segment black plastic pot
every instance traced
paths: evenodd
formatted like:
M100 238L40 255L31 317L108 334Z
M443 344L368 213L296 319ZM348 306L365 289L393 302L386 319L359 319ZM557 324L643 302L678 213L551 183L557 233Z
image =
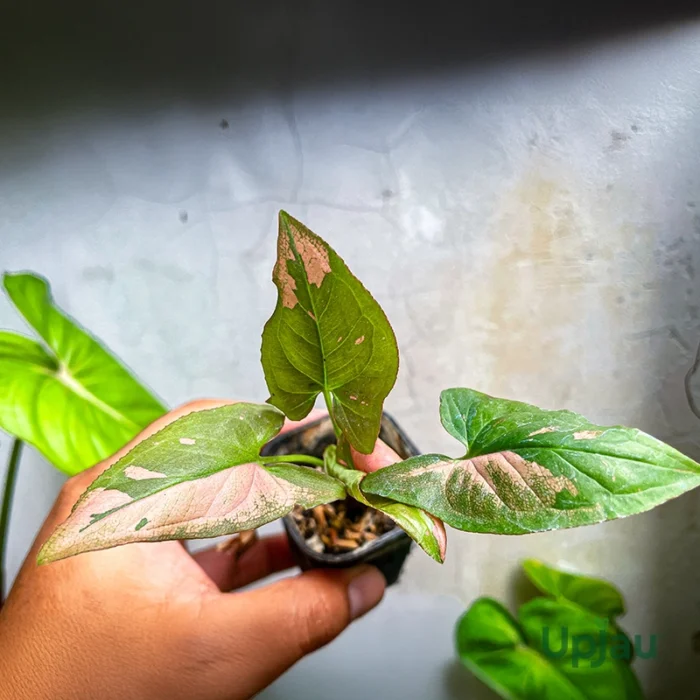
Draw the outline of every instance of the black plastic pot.
M369 543L353 551L337 554L317 552L308 546L292 517L288 515L283 520L295 560L302 570L317 568L346 568L365 563L373 565L381 570L389 586L396 582L412 544L410 537L398 526ZM325 447L337 441L329 418L322 418L279 436L268 443L262 451L263 456L294 454L305 454L322 458ZM379 437L404 459L421 453L389 414L383 413Z

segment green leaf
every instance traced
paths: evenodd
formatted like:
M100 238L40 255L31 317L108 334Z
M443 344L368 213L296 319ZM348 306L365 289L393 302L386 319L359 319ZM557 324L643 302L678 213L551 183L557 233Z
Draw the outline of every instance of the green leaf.
M594 613L607 618L611 618L624 614L625 610L624 600L619 590L607 581L595 578L563 572L534 559L530 559L523 562L523 568L530 581L542 592L551 596L568 600Z
M590 700L608 700L612 698L623 700L641 700L643 695L637 679L630 666L633 655L632 645L628 637L611 621L564 599L536 598L520 607L518 618L528 644L545 656L549 662Z
M280 431L284 421L283 413L268 405L237 403L217 408L194 412L181 417L139 444L96 479L79 500L69 518L52 535L40 552L39 559L42 564L80 553L133 542L212 537L255 528L285 515L298 503L306 508L345 497L345 489L339 481L312 469L290 464L264 464L259 454L263 445Z
M279 216L278 258L272 277L278 289L278 301L274 312L264 328L262 339L262 362L266 380L271 395L268 401L279 408L291 419L300 420L308 414L319 394L324 394L332 419L355 449L367 454L373 450L379 431L383 402L395 383L398 369L398 353L395 336L383 311L370 294L348 269L342 259L319 237L284 211Z
M641 700L643 696L637 680L626 660L613 657L617 630L605 620L569 602L538 598L521 607L518 622L495 600L483 598L476 601L458 622L456 637L457 648L461 661L483 681L507 700Z
M96 340L55 306L46 280L31 274L4 274L5 290L19 311L44 342L45 346L21 335L0 331L0 428L36 447L49 461L68 474L75 474L109 456L165 412L165 408Z
M456 630L456 646L460 661L482 681L506 700L587 700L586 696L563 674L551 664L547 658L527 645L523 630L509 612L495 599L481 598L476 600L458 622Z
M343 483L351 496L361 503L384 513L397 523L423 550L439 563L443 563L446 545L443 529L437 525L434 519L422 510L381 497L364 494L361 487L362 480L368 475L356 469L344 466L338 462L337 457L336 445L329 445L324 452L324 460L326 472Z
M445 428L465 445L468 454L456 459L437 454L418 456L380 470L368 476L363 483L363 491L419 507L460 530L506 534L518 534L585 525L643 512L700 485L700 465L664 443L636 429L598 426L570 411L548 411L526 404L492 397L467 389L450 389L441 394L441 418Z

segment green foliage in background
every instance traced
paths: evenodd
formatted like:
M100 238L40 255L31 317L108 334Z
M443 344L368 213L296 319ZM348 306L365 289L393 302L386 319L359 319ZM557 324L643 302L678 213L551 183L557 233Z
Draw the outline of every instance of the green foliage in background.
M75 474L110 456L148 425L165 412L165 407L97 340L55 305L47 281L31 273L8 274L3 279L6 293L35 334L35 338L7 331L0 331L0 429L34 446L54 465L68 475Z
M521 606L516 618L498 601L486 597L476 600L458 622L456 628L456 649L462 663L482 681L506 700L643 700L642 690L631 666L634 655L634 644L618 626L616 619L624 610L624 602L619 591L606 581L563 572L534 560L524 562L525 574L546 597L536 597Z

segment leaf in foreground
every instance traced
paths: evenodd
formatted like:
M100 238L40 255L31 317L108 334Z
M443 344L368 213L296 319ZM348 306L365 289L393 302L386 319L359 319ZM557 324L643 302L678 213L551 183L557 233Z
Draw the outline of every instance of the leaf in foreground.
M328 474L336 478L343 483L350 495L356 500L387 515L403 529L423 550L439 563L443 563L446 549L446 538L443 526L434 518L420 509L377 496L369 496L363 493L361 485L366 474L354 468L349 468L337 462L336 445L329 445L324 452L325 467Z
M43 341L43 345L22 335L0 331L0 428L37 448L49 461L67 474L75 474L110 456L166 411L164 406L130 374L128 370L95 339L54 305L46 280L31 274L5 274L4 279L5 290L19 311Z
M280 212L277 261L272 277L278 289L277 305L262 334L262 363L267 384L271 394L269 402L281 409L290 419L299 420L308 414L320 393L325 395L332 418L353 447L363 453L369 454L374 447L379 431L383 402L395 383L398 369L398 351L393 331L382 309L336 253L323 240L285 212Z
M279 432L284 422L283 414L269 405L238 403L187 414L140 443L95 480L79 500L70 516L53 534L38 555L41 564L81 553L133 542L213 537L255 528L285 515L297 504L307 508L345 497L345 489L339 481L315 470L291 464L269 464L261 462L260 451L264 444Z
M524 403L494 398L469 389L448 389L441 394L441 420L446 430L464 444L467 451L464 457L456 459L437 454L417 456L369 475L363 482L363 491L419 507L460 530L505 534L518 534L585 525L643 512L700 485L700 465L664 443L637 429L594 425L578 414L567 411L547 411Z

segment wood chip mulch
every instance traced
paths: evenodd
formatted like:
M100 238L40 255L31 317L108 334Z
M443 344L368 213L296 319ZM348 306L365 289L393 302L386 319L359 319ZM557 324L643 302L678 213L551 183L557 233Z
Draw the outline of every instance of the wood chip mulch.
M305 510L297 506L292 515L308 546L315 551L337 554L354 550L374 540L381 535L393 529L396 525L389 517L378 511L367 507L351 498Z

